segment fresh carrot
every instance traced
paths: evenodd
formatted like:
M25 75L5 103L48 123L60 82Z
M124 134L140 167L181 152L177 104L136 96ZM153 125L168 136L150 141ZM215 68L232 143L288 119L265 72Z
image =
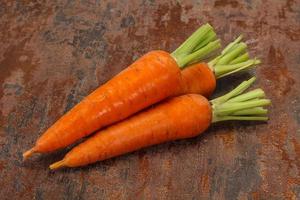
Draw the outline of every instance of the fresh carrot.
M196 64L185 69L181 73L180 69L190 64L206 58L208 54L220 47L220 41L216 39L216 35L210 25L206 24L200 28L193 34L177 49L172 54L162 51L152 51L143 56L126 69L102 86L89 95L61 118L44 133L37 141L34 147L24 153L22 157L27 158L36 152L43 153L50 152L67 146L101 128L124 119L133 114L143 109L168 97L194 92L205 95L210 95L215 87L215 79L254 65L259 61L249 59L248 54L246 57L240 58L246 50L246 45L240 42L241 38L239 38L224 49L222 53L208 64Z
M142 112L125 120L100 131L70 151L62 160L50 165L50 169L56 169L62 167L74 167L83 166L92 163L110 158L127 153L146 147L165 142L175 140L194 137L204 132L209 127L211 123L226 120L267 120L266 114L267 110L261 107L270 104L270 100L264 98L264 93L261 89L257 89L244 94L240 94L249 87L256 78L253 78L244 82L232 91L225 95L210 102L203 96L195 94L189 94L172 98Z
M185 68L181 71L181 90L180 94L190 94L188 93L200 94L206 97L208 97L212 94L215 89L216 85L216 79L214 73L208 65L207 63L197 63Z

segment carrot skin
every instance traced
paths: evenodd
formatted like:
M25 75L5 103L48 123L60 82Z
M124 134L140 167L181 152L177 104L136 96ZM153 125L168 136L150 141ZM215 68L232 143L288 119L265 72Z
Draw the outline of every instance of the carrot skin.
M212 110L210 105L206 98L200 95L192 94L177 97L164 101L164 102L135 115L123 121L113 125L99 132L74 148L67 154L63 160L50 166L53 169L58 168L63 166L72 167L82 166L99 161L134 151L142 148L169 141L193 137L198 135L208 128L212 119Z
M196 94L200 94L208 98L213 92L215 90L216 86L216 80L215 76L213 72L209 67L207 63L197 63L185 68L181 71L182 81L182 89L181 94L189 94L191 93Z

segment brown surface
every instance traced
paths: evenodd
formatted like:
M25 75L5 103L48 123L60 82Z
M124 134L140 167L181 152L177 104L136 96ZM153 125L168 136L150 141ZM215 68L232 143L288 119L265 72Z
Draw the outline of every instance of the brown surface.
M44 2L19 1L0 1L0 45L1 123L0 142L0 199L194 199L295 199L300 198L300 98L300 1L265 1L247 0L243 1L227 0L207 1L156 1L152 0L136 1L109 1L82 1L76 4L72 1ZM199 25L207 21L213 24L224 43L230 41L242 31L250 44L251 53L261 58L264 62L255 72L258 78L256 85L262 87L273 102L270 113L271 120L267 123L224 123L215 125L202 136L192 139L164 144L79 169L67 169L54 172L50 172L47 167L51 163L63 157L64 151L45 156L35 157L26 163L22 163L21 152L31 146L41 133L84 96L119 72L139 56L152 49L172 50ZM223 93L250 75L246 74L220 80L217 95Z

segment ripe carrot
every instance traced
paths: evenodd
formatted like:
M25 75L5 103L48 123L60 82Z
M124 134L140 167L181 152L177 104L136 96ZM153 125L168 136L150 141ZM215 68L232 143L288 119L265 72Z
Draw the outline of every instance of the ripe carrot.
M181 90L180 94L190 94L188 93L200 94L206 97L208 97L212 94L215 89L216 85L216 80L215 76L213 72L210 68L207 63L197 63L185 68L181 71Z
M205 97L195 94L190 94L174 97L125 120L100 131L70 151L62 160L50 165L50 169L56 169L64 166L69 167L75 167L82 166L134 151L146 147L165 142L175 140L194 137L204 132L210 125L213 122L228 120L267 120L266 114L267 110L261 107L271 103L266 99L262 99L265 93L260 89L254 90L245 94L240 94L252 84L255 78L244 82L231 92L221 97L211 101L212 105Z
M143 56L123 71L89 95L61 118L44 133L37 141L34 147L23 154L24 159L30 156L35 152L44 153L53 151L67 146L101 128L124 119L133 114L145 108L166 98L183 94L196 92L205 95L210 95L215 87L215 78L217 78L248 67L257 64L257 60L249 60L248 56L240 58L241 54L245 52L246 46L244 43L240 43L241 37L232 43L216 58L207 64L196 64L185 69L181 73L180 69L191 63L197 62L205 57L211 52L220 46L219 40L216 40L216 35L211 26L207 24L201 27L177 49L171 54L164 51L152 51ZM230 62L238 60L235 64Z

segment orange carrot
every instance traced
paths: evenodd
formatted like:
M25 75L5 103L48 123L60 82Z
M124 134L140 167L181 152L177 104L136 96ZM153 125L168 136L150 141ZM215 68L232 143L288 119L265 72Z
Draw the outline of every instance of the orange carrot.
M267 111L260 106L268 105L271 101L264 99L257 100L265 95L260 91L253 93L253 91L242 95L237 95L250 86L254 79L250 79L242 84L230 93L215 100L218 101L211 106L210 102L203 96L195 94L190 94L177 97L167 100L156 106L100 131L90 138L73 149L60 161L50 166L51 170L65 166L70 167L82 166L137 150L146 147L165 142L175 140L193 137L198 135L205 131L212 122L235 119L238 120L266 120L265 115Z
M89 95L61 118L44 133L37 141L34 147L23 154L24 159L30 156L35 152L44 153L53 151L67 146L101 128L124 119L133 114L145 108L166 98L183 94L196 92L205 95L210 95L215 87L215 76L219 77L258 63L252 60L246 61L248 56L241 58L240 54L245 51L246 45L240 45L239 41L231 43L229 48L225 48L221 55L214 59L211 63L205 64L197 64L182 71L181 74L180 68L204 58L207 54L219 47L219 40L215 41L215 34L210 25L205 25L199 29L181 46L171 54L163 51L152 51L143 56L126 69L102 86ZM238 59L238 62L233 64L230 62Z
M212 116L212 111L207 99L199 95L186 95L184 96L176 97L147 111L141 113L99 132L94 136L84 142L67 154L63 161L59 162L59 166L77 167L123 154L145 147L173 140L186 138L196 136L198 133L203 131L210 125ZM52 165L52 169L58 167L57 163L56 165Z
M208 97L212 94L215 89L216 85L216 80L215 76L213 72L210 68L207 63L197 63L185 68L181 71L181 78L182 80L181 85L181 89L180 94L187 94L191 93L200 94L206 97Z
M79 139L103 127L121 120L167 97L176 95L181 93L182 80L181 76L180 67L183 67L196 59L201 59L209 53L221 46L219 40L215 40L215 34L211 26L207 24L201 27L186 41L186 45L180 46L180 51L177 51L177 55L172 55L163 51L152 51L143 56L127 68L112 79L89 95L61 118L44 133L37 141L34 147L23 154L24 159L36 152L43 153L50 152L65 147ZM196 45L202 43L200 48ZM184 60L188 54L190 57Z
M122 72L89 95L61 118L40 137L35 146L30 152L45 152L50 152L68 145L102 127L123 119L136 112L168 96L172 96L180 91L180 70L172 57L168 53L161 51L153 51L142 57ZM25 157L29 155L25 153Z

